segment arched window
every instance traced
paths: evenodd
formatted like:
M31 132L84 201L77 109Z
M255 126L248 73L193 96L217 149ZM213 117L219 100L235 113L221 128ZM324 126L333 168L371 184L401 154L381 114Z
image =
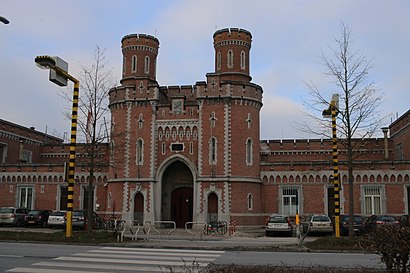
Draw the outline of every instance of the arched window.
M248 210L252 210L253 208L253 196L250 192L249 194L248 192L247 199Z
M248 139L246 143L246 164L248 165L252 165L253 158L252 153L253 155L253 144L251 139Z
M227 64L228 68L233 68L233 51L231 50L229 50L227 54Z
M132 56L131 71L132 72L136 72L137 70L137 56L133 55L135 56Z
M143 165L143 154L144 144L142 139L138 139L137 142L136 164L139 165Z
M149 74L150 68L150 60L149 56L147 56L145 57L144 68L144 72L145 74Z
M241 55L240 62L241 69L245 69L246 67L246 56L244 51L241 51Z
M211 137L210 141L209 142L209 164L213 165L217 163L217 141L215 137Z
M219 51L217 54L217 70L220 70L221 68L221 54Z

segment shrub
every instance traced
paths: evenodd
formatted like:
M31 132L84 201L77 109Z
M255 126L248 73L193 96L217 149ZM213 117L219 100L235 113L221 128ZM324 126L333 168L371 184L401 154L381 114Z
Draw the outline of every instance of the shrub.
M381 260L386 266L388 272L392 272L403 273L407 272L407 264L409 260L410 250L410 227L401 227L397 225L384 225L379 227L373 232L367 235L362 241L362 246L369 251L374 251L380 255L381 255Z

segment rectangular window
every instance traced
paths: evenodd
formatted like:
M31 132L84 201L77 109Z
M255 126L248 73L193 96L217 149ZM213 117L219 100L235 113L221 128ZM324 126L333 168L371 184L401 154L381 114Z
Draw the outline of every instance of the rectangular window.
M299 196L298 189L299 188L290 186L291 187L283 187L282 190L282 214L287 215L296 215L297 211L299 214L299 206L298 202Z
M366 186L364 189L364 211L365 215L369 215L380 214L382 213L382 197L381 190L380 186Z
M396 147L397 160L403 160L404 158L403 151L403 147L402 143L399 143Z
M7 145L5 144L0 143L0 163L6 163L7 151Z
M33 191L34 193L33 187L20 187L19 190L19 199L18 203L20 207L24 207L30 209L32 208L33 202Z
M32 163L32 152L28 150L23 150L22 152L21 159L23 162L28 163Z

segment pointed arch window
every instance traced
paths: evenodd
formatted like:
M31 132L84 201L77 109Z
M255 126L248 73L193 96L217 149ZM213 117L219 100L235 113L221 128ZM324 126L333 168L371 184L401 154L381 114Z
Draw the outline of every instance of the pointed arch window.
M253 163L253 144L251 139L248 139L246 142L246 165L252 165Z
M137 72L137 56L135 55L133 56L132 57L131 68L131 72L135 72L133 73Z
M221 57L221 52L218 52L217 55L217 70L220 70L221 68L221 60L222 62Z
M149 74L150 68L150 57L148 56L145 57L144 68L144 72L145 74Z
M136 160L136 164L139 165L143 165L143 161L144 147L144 143L142 139L138 139L137 142L137 147Z
M229 50L227 54L227 64L228 68L233 68L233 51L231 50Z
M246 67L246 55L244 51L241 51L241 55L240 62L241 69L245 69Z

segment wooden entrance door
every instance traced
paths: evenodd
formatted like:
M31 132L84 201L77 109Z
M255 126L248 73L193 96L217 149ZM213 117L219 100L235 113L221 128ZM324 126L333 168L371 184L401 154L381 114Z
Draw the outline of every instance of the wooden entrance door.
M218 198L216 194L215 193L211 193L208 197L208 223L218 222Z
M137 193L135 196L134 201L134 221L138 221L139 225L143 225L144 215L144 198L142 194L141 193ZM137 224L137 222L134 223Z
M176 189L172 192L171 199L171 214L172 220L176 222L176 226L179 228L185 227L185 222L192 222L193 212L193 189L189 187L185 187Z

